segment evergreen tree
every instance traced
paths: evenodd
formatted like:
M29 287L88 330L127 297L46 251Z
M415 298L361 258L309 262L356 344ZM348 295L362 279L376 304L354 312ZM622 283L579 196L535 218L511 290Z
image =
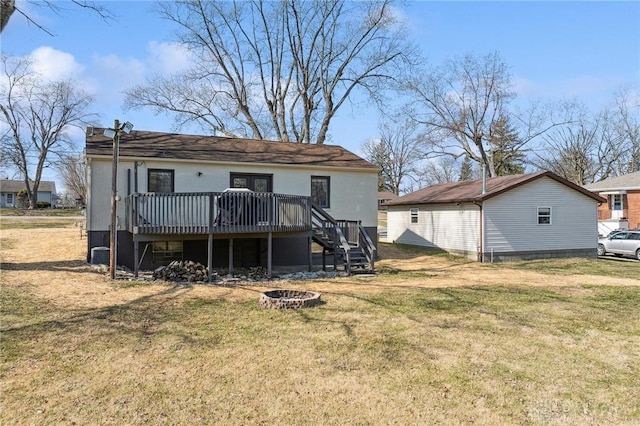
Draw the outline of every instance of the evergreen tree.
M493 122L490 128L490 133L488 137L488 142L490 157L494 167L495 172L495 176L500 176L518 174L524 173L524 167L525 157L521 149L522 143L516 130L511 126L506 117L501 117Z
M465 155L464 159L461 165L459 182L460 181L465 181L472 180L473 178L473 168L471 158L467 155Z

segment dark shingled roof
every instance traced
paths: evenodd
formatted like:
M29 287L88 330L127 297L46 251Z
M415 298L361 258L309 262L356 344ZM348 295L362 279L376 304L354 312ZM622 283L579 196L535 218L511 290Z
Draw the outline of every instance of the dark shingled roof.
M293 143L226 137L204 136L144 131L133 131L129 134L121 134L120 138L119 153L120 157L145 158L163 158L181 160L198 160L208 162L234 162L341 167L377 170L379 168L340 146ZM104 128L89 128L86 137L86 156L112 156L112 139L103 135Z
M468 202L480 202L522 185L543 177L548 177L579 192L599 202L607 202L605 199L549 171L542 171L534 173L496 177L486 179L486 192L482 194L482 179L440 184L427 187L383 204L391 206L398 205L433 204Z

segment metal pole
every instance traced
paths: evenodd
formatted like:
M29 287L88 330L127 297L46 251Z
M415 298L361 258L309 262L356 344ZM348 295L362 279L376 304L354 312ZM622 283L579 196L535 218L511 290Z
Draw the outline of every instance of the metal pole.
M117 164L118 160L117 155L118 151L119 127L119 121L117 118L114 122L114 129L115 133L113 137L113 148L112 171L111 202L111 214L110 237L110 278L115 280L117 258L116 237L117 230L116 215L117 178Z

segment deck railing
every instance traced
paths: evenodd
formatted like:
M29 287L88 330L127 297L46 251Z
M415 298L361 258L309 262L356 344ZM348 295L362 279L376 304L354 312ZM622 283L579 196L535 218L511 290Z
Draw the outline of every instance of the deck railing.
M299 232L311 230L311 197L269 193L229 191L231 192L158 193L136 193L126 197L126 215L127 230L134 234L186 234L288 232Z

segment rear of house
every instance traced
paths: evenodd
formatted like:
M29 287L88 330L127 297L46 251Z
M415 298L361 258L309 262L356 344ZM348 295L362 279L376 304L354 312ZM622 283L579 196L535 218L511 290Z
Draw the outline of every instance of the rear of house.
M394 242L436 248L473 259L488 262L555 257L595 257L597 242L597 205L603 199L549 172L539 172L530 174L509 176L487 179L483 187L482 180L450 183L429 187L388 203L388 239Z
M309 264L312 236L312 204L332 217L357 222L375 242L377 222L377 168L359 157L338 146L298 144L281 142L135 131L128 135L121 135L119 152L117 186L120 200L117 204L117 263L133 269L151 269L175 259L186 259L207 263L209 255L215 267L241 267L274 265L299 266ZM88 205L87 209L88 261L94 248L109 246L111 183L113 161L112 140L102 135L102 129L95 128L87 132ZM244 219L240 218L238 208L229 216L231 202L244 208Z

